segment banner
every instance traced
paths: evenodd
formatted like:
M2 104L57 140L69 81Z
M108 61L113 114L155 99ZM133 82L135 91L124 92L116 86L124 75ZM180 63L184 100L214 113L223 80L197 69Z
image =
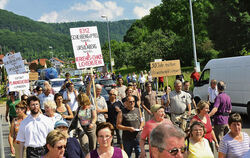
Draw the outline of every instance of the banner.
M26 72L24 64L24 60L23 62L20 52L13 54L8 54L3 58L3 62L8 75L17 74L25 73Z
M169 60L169 61L153 62L150 63L151 71L152 78L153 77L170 76L176 75L180 75L181 73L180 60Z
M19 74L9 75L9 90L11 91L15 91L28 90L29 88L29 74L27 73L23 73L25 74Z
M101 49L98 32L96 26L92 26L94 27L84 27L74 28L70 28L70 32L71 36L72 44L74 52L77 69L82 69L91 67L95 67L104 66L104 63L102 54Z
M31 81L38 80L39 76L38 78L38 72L29 72L29 80Z

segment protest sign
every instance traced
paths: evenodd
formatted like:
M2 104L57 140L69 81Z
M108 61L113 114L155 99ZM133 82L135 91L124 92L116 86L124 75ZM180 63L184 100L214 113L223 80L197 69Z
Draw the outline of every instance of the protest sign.
M26 71L24 65L24 61L22 59L20 52L12 54L8 54L3 58L3 62L8 75L17 74L25 73Z
M77 69L81 69L85 68L94 67L104 66L104 63L102 54L101 49L98 32L96 26L92 26L94 27L88 27L70 28L70 30L71 38L74 52Z
M180 61L178 60L169 60L169 61L153 62L150 63L151 69L151 73L152 77L170 76L177 75L181 74L181 72Z
M15 91L28 90L29 88L29 74L27 73L23 73L25 74L15 74L9 75L9 90L11 91Z
M29 80L31 81L38 80L38 72L30 72L29 75Z

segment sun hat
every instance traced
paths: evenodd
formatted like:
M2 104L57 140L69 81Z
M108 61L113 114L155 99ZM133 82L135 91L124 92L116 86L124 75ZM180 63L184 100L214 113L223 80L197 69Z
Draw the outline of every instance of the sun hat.
M153 104L155 105L151 106L150 110L152 111L150 112L156 112L161 108L165 109L163 108L165 107L159 104Z
M61 126L65 127L69 127L68 123L67 122L63 120L60 120L56 122L54 126L54 129L56 129L56 128Z

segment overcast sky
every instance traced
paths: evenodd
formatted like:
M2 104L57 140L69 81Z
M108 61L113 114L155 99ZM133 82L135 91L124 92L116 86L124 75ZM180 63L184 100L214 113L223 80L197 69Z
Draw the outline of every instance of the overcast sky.
M138 19L144 16L149 14L149 10L154 7L160 4L162 0L0 0L0 9L7 10L19 15L25 16L37 21L50 22L59 22L82 21L102 21L101 15L108 15L109 20L113 21L127 19Z

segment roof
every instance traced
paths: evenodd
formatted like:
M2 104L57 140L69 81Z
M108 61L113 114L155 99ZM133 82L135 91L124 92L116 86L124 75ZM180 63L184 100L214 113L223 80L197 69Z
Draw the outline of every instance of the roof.
M59 61L60 63L64 63L65 62L55 57L52 59Z
M39 59L39 63L43 66L47 65L46 64L46 60L49 60L47 59ZM34 63L38 64L38 58L37 60L34 60L30 63Z
M3 59L4 57L4 55L0 54L0 59Z

